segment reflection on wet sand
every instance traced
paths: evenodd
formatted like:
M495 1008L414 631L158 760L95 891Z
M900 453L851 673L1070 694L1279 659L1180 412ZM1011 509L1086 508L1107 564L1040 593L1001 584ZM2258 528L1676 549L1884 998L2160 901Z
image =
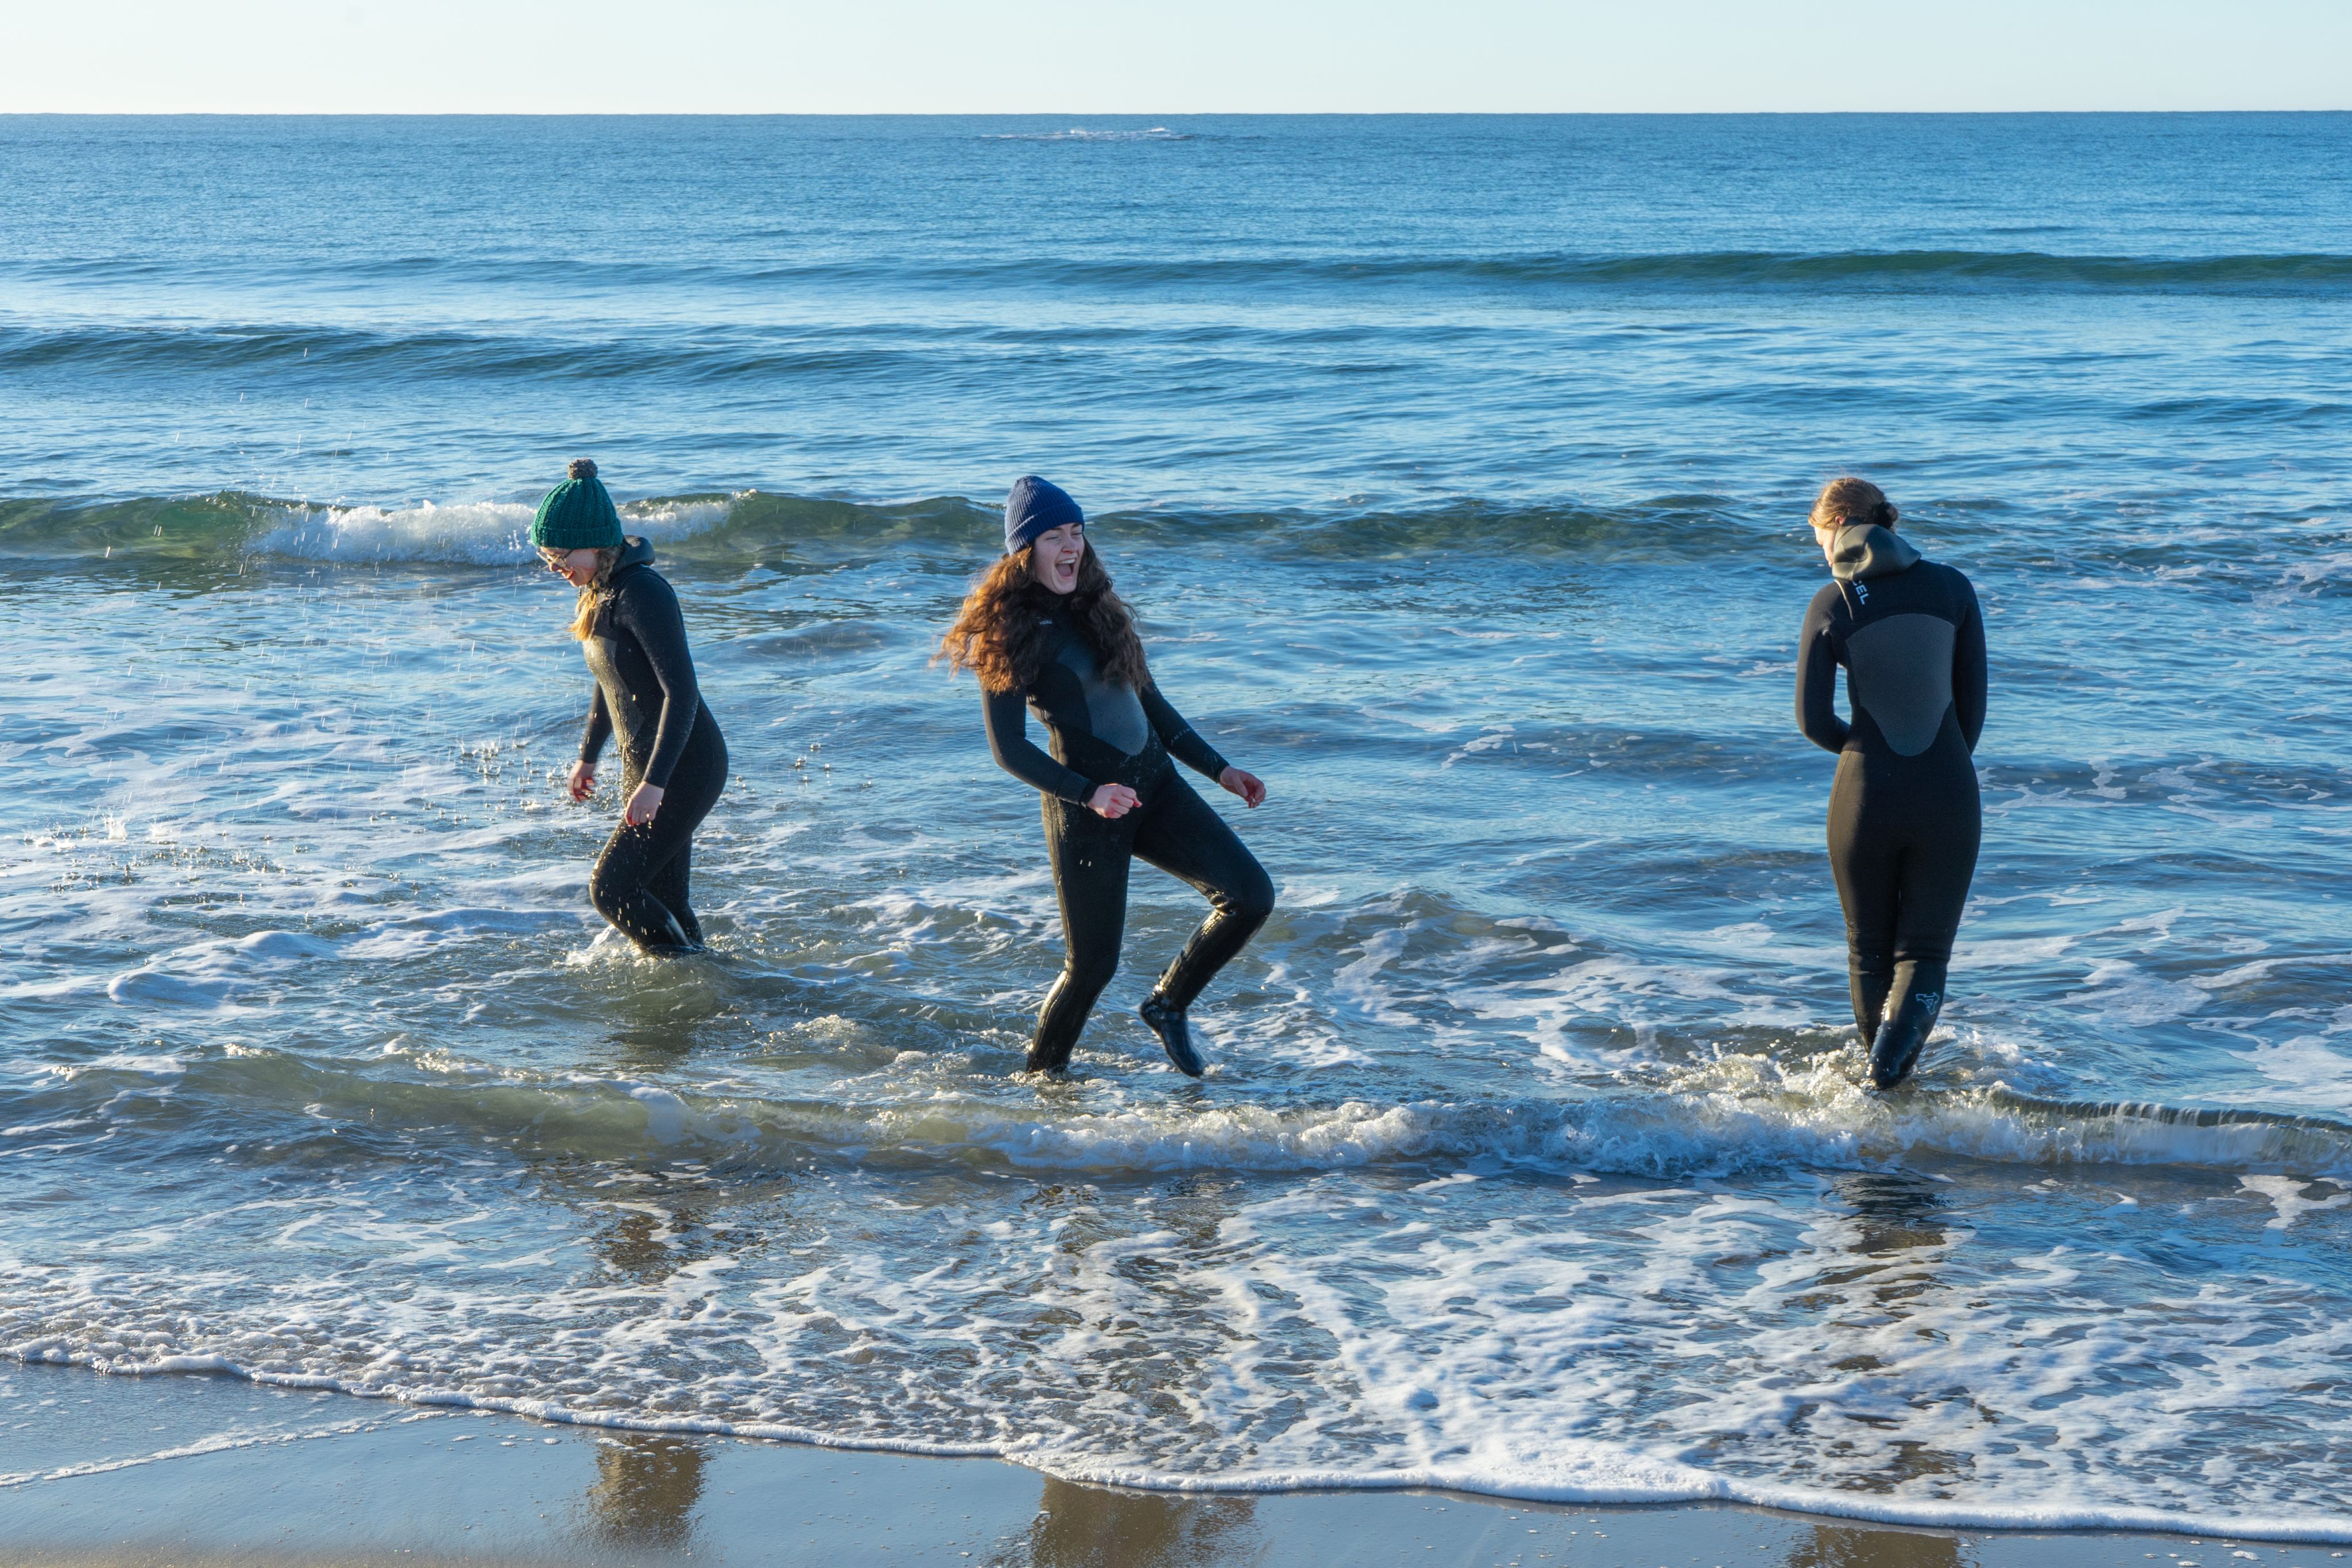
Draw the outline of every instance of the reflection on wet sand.
M702 1493L705 1452L698 1442L662 1436L627 1434L599 1438L596 1450L598 1478L586 1493L589 1535L609 1544L675 1547L685 1544L694 1529L693 1513Z
M1944 1200L1934 1186L1913 1176L1874 1173L1848 1176L1837 1184L1840 1195L1852 1206L1859 1232L1853 1249L1864 1256L1881 1258L1897 1256L1921 1248L1940 1247L1949 1239L1949 1231L1942 1218Z
M1254 1519L1255 1500L1246 1497L1202 1497L1123 1491L1061 1480L1045 1478L1038 1512L1025 1542L1026 1554L1010 1559L1026 1568L1093 1568L1114 1563L1123 1568L1186 1568L1255 1560L1265 1548Z
M1952 1537L1885 1529L1816 1526L1799 1541L1783 1562L1785 1568L1963 1568L1976 1561L1962 1541Z
M698 1261L717 1250L713 1238L695 1211L683 1206L665 1207L647 1202L624 1208L616 1204L612 1217L593 1239L592 1245L616 1272L647 1284L660 1283L687 1263Z
M1852 1207L1854 1233L1849 1248L1856 1264L1824 1276L1824 1282L1853 1291L1848 1302L1866 1299L1891 1322L1899 1322L1911 1316L1911 1303L1932 1288L1935 1265L1954 1239L1943 1217L1944 1198L1932 1184L1904 1174L1861 1174L1841 1179L1836 1189ZM1837 1539L1832 1550L1848 1554L1801 1559L1828 1564L1936 1564L1958 1562L1957 1543L1946 1538L1825 1528L1815 1532L1818 1540ZM1969 1467L1966 1456L1943 1452L1918 1442L1900 1441L1894 1459L1871 1480L1872 1490L1893 1490L1924 1477L1965 1475ZM1868 1372L1881 1364L1866 1352L1840 1364L1843 1370Z

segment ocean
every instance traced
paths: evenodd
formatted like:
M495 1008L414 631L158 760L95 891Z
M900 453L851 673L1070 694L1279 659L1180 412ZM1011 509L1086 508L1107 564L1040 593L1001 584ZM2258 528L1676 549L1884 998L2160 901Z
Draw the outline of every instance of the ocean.
M1538 1501L1734 1501L1915 1524L2129 1526L2352 1542L2352 115L1952 117L460 120L0 118L0 626L16 672L0 745L0 1355L108 1376L215 1373L383 1403L492 1407L579 1423L1009 1458L1060 1477L1200 1490L1427 1485ZM1125 964L1063 1084L1012 1075L1061 953L1034 795L990 762L975 686L929 662L1023 472L1076 494L1175 706L1271 792L1257 812L1211 790L1274 876L1279 909L1193 1014L1215 1067L1201 1084L1171 1072L1132 1010L1203 907L1189 889L1139 869ZM1978 585L1992 659L1984 845L1941 1027L1910 1089L1865 1091L1822 827L1832 765L1793 728L1796 631L1823 570L1804 516L1822 482L1851 470L1887 486L1916 544ZM573 455L593 455L675 584L735 776L697 841L706 956L640 958L587 908L585 874L618 803L561 797L590 691L562 589L525 548L531 506Z

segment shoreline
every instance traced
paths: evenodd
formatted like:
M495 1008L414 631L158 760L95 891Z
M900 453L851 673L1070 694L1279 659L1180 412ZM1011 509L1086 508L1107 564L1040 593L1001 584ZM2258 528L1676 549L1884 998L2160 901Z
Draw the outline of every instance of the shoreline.
M1140 1489L1054 1475L1007 1460L539 1420L526 1415L280 1388L215 1372L125 1376L35 1363L0 1368L9 1420L0 1431L0 1538L11 1562L58 1564L478 1563L926 1562L1015 1565L1404 1562L1533 1567L1540 1563L1872 1565L1875 1568L2070 1568L2157 1562L2215 1568L2238 1551L2263 1562L2320 1568L2345 1548L2188 1532L1973 1529L1889 1524L1721 1501L1603 1504L1527 1501L1423 1487L1352 1484L1307 1490Z

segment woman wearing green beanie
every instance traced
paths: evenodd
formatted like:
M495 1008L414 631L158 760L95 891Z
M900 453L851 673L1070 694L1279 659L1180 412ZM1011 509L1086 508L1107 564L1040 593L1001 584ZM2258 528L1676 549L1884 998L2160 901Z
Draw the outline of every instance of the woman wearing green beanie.
M624 769L624 815L591 874L591 902L606 919L647 951L697 949L703 938L688 898L692 833L719 797L729 763L726 747L715 720L701 700L675 591L651 566L654 551L646 538L623 536L617 513L590 459L572 461L568 478L542 499L530 536L544 564L580 591L572 632L581 643L595 685L583 740L567 781L572 799L583 801L593 791L598 758L609 735L619 734Z

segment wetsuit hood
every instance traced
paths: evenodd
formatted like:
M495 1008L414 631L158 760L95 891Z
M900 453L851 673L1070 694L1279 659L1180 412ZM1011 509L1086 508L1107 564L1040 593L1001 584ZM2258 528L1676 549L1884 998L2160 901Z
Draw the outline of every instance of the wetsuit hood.
M1877 525L1843 527L1834 537L1831 562L1833 578L1842 582L1866 580L1901 573L1921 561L1920 553L1890 529Z
M652 564L656 553L649 540L639 536L625 536L619 553L611 570L615 575L625 570Z

